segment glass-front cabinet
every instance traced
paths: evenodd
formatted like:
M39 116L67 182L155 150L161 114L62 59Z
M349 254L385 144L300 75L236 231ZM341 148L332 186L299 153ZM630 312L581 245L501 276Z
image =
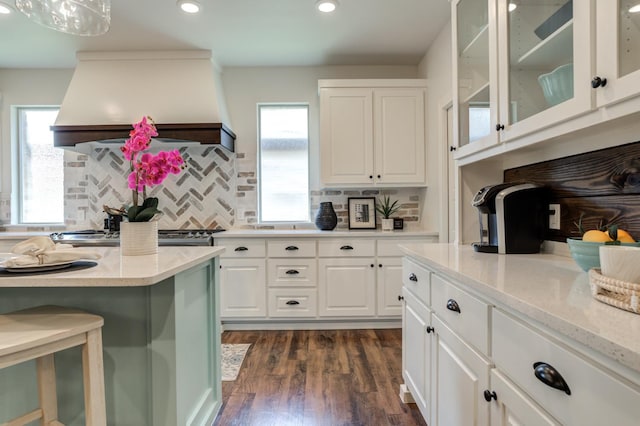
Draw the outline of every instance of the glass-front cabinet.
M597 106L609 105L640 94L640 0L597 0L597 11L596 15L598 32L597 49L597 79L593 84L601 83L606 80L606 85L597 89Z
M593 93L589 83L593 77L591 59L593 30L592 23L593 3L588 0L458 0L452 2L453 42L456 47L453 62L458 81L454 89L458 137L457 158L518 138L591 110Z

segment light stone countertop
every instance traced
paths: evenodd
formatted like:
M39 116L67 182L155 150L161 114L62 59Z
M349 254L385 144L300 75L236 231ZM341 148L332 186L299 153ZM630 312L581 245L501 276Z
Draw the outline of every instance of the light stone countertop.
M392 231L368 230L341 230L325 231L314 229L300 229L280 230L276 229L272 230L258 229L232 229L224 232L214 234L214 239L235 238L260 238L279 237L314 238L322 237L337 238L352 238L365 237L388 238L419 237L438 237L438 232L419 230L396 230Z
M399 247L405 254L422 262L436 272L450 277L491 301L525 315L559 333L569 337L600 354L607 356L640 373L640 315L613 307L593 299L591 295L588 274L580 269L571 258L549 254L533 254L529 255L515 254L503 255L473 252L472 247L449 244L403 244Z
M168 247L160 246L156 255L134 256L121 256L119 247L98 247L87 249L101 254L103 258L96 260L97 266L84 269L68 271L64 269L50 273L36 274L3 271L0 275L0 288L7 287L123 287L152 285L204 262L208 261L224 252L224 247L197 246L191 247Z

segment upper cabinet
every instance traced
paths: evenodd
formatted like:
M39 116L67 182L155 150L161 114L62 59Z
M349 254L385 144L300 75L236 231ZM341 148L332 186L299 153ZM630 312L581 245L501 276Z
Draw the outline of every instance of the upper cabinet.
M457 0L452 2L454 62L454 72L457 77L454 91L458 138L457 158L537 131L589 111L593 108L592 91L590 86L593 30L591 26L593 9L591 1L551 0Z
M640 91L640 8L638 1L620 0L598 0L596 17L598 33L597 44L597 72L592 85L601 85L596 92L598 106L604 106L619 102L638 95ZM602 85L606 78L606 85Z
M319 80L320 104L320 165L321 181L324 187L371 186L379 187L392 186L426 186L426 161L425 116L426 80Z

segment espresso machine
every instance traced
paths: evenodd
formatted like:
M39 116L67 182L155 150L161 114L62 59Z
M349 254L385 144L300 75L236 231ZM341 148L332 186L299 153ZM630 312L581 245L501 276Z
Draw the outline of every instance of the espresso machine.
M478 252L507 254L512 253L539 253L548 225L549 216L548 205L548 191L544 186L532 183L512 182L487 186L480 189L473 198L472 205L478 209L480 228L480 241L473 244L474 250Z

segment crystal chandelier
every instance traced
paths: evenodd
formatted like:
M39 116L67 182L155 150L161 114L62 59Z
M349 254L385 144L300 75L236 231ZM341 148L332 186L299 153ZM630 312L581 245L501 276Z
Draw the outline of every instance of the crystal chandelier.
M110 24L110 0L15 0L16 7L32 20L42 25L55 30L75 35L88 36L102 35L108 31Z

